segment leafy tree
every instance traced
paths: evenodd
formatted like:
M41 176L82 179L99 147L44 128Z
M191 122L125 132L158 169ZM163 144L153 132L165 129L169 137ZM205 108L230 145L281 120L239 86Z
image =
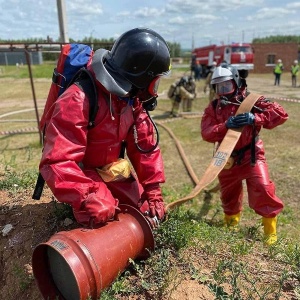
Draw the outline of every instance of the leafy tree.
M284 35L277 35L275 36L269 36L261 38L254 38L252 42L253 44L264 43L286 43L295 42L299 44L300 42L300 36Z
M181 47L180 43L175 43L167 42L170 49L170 53L171 57L180 57L181 55Z

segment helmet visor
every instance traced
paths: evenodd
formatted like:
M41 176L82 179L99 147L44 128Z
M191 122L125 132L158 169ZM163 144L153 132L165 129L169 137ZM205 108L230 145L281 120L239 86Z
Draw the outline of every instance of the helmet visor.
M148 87L148 91L151 96L157 97L158 89L160 81L160 76L158 76L153 79Z
M218 83L216 83L216 94L221 95L227 95L233 93L235 89L235 86L233 80L229 80L231 81L226 81Z

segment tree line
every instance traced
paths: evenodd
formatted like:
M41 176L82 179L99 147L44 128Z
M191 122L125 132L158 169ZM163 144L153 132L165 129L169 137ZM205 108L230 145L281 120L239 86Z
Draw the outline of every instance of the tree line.
M264 43L284 43L295 42L300 44L300 36L288 35L276 35L272 36L268 36L259 38L254 38L252 41L253 44ZM93 45L94 50L102 48L110 49L115 41L113 38L105 39L100 39L92 37L86 37L81 40L75 40L70 37L70 43L82 43L86 44ZM6 40L0 39L0 43L22 43L26 44L37 43L59 43L58 39L56 41L49 37L47 39L39 38L34 38L11 40ZM180 57L184 56L184 52L183 54L180 43L172 42L167 42L170 49L170 53L171 57ZM54 60L57 58L57 54L49 53L44 52L43 55L43 59L47 61L48 60Z
M300 44L300 36L286 35L277 35L275 36L270 36L259 38L254 38L252 41L253 44L264 43L288 43L295 42L299 44Z
M94 50L96 50L100 48L111 49L112 46L115 40L113 38L105 39L100 39L92 37L86 37L81 40L75 40L71 38L69 39L70 43L81 43L85 44L92 45ZM0 39L0 43L10 43L8 44L15 43L33 44L46 43L59 43L59 41L54 40L49 37L46 38L48 39L38 38L19 39L15 40L4 40ZM182 56L180 43L176 43L168 42L167 43L170 49L170 53L171 57L178 57ZM55 60L57 58L57 54L53 53L51 53L43 52L43 59L47 61ZM46 49L45 46L44 49Z

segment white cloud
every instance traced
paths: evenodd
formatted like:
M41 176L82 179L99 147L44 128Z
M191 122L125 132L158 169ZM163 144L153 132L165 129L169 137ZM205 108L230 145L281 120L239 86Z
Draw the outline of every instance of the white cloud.
M139 0L137 4L133 1L117 0L106 1L101 0L65 0L67 15L67 30L70 38L78 40L91 35L95 38L116 38L125 31L135 27L149 27L159 32L168 41L175 41L181 43L183 47L190 47L193 36L196 44L203 46L209 42L217 43L221 40L234 40L239 41L243 38L250 43L253 37L275 34L292 34L299 35L300 29L299 19L300 9L300 1L283 0L253 0L249 1L231 0L153 0L149 1ZM59 31L56 0L0 0L0 39L15 39L35 37L46 37L50 35L54 40L58 39Z
M256 19L273 18L276 25L276 20L277 20L280 18L285 18L288 16L297 13L294 11L289 9L276 7L272 7L274 8L263 8L258 10L257 12Z
M168 22L170 24L179 24L181 25L185 23L184 17L183 19L181 16L176 16L178 17L170 18Z
M69 2L68 2L66 6L70 13L73 13L83 15L102 15L103 13L102 5L97 3L95 2L97 1L78 0L74 0Z
M132 13L135 17L155 17L155 18L163 14L164 12L164 10L160 10L156 8L142 7L144 8L140 8Z
M287 8L292 9L300 9L300 2L291 2L293 3L288 3L286 6Z

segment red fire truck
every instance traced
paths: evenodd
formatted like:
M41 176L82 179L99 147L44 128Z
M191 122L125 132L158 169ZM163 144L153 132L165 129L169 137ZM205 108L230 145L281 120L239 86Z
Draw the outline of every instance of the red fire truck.
M219 65L221 62L225 61L235 67L239 70L251 70L255 67L253 63L254 55L253 50L251 44L243 43L234 43L227 45L222 45L218 46L214 44L208 46L196 48L192 51L192 66L198 62L202 65L203 73L204 74L211 68L214 61Z

